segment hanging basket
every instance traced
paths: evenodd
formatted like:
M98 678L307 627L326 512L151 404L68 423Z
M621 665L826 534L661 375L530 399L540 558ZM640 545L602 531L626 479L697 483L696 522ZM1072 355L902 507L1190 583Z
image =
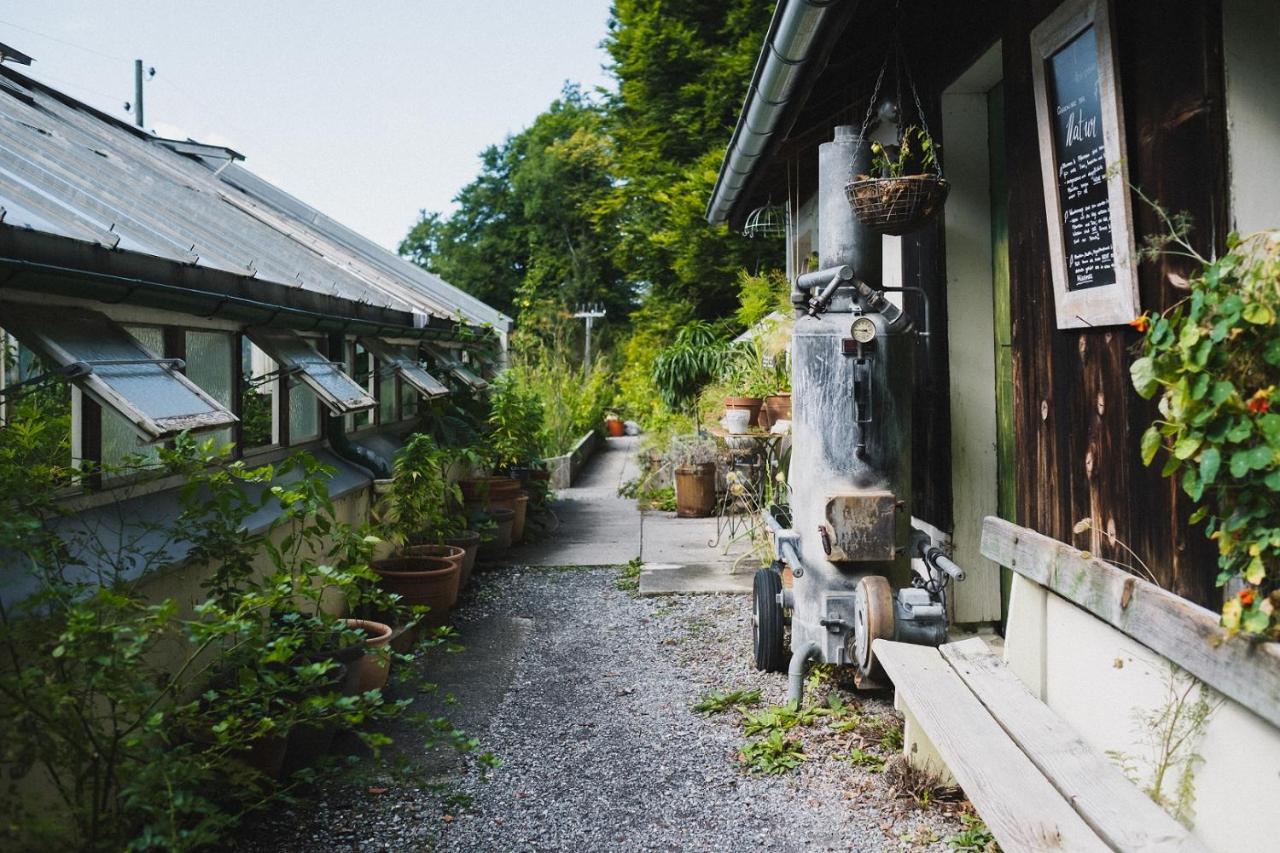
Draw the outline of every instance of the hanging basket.
M900 236L916 230L932 219L941 211L949 191L949 183L938 175L921 174L892 178L873 178L863 175L846 185L845 190L847 199L860 222L877 233Z

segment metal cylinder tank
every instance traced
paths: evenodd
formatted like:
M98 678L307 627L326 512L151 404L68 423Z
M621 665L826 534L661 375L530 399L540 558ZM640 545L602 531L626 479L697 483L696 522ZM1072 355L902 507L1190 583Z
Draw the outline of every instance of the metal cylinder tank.
M869 308L851 286L840 286L824 312L811 316L803 310L797 314L792 341L793 447L789 472L793 527L800 535L801 571L793 589L792 649L816 642L825 663L848 663L845 647L853 622L853 589L867 574L886 575L894 586L906 584L910 570L906 551L910 536L912 334ZM853 174L867 172L871 152L858 149L852 127L837 127L834 140L819 147L819 256L822 269L849 265L858 279L878 288L881 284L881 237L856 221L843 190ZM855 340L850 326L858 319L865 342Z

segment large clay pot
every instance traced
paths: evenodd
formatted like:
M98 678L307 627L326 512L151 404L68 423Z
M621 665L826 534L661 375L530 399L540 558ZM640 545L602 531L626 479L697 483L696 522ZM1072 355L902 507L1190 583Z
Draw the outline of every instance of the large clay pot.
M464 557L461 565L459 586L461 590L466 588L474 567L481 542L480 534L472 530L468 530L456 536L444 538L443 544L450 545L464 550Z
M385 590L400 595L402 604L408 606L424 605L429 608L424 622L430 626L439 626L447 623L448 611L457 601L460 570L460 560L424 556L420 557L395 557L374 561L371 567L379 575L380 583Z
M485 508L502 505L513 500L520 493L520 482L510 477L495 476L462 480L459 485L465 504Z
M625 433L625 424L621 419L614 417L605 419L606 432L609 437L622 437Z
M762 429L769 430L778 420L789 420L791 416L791 396L789 392L767 396L764 400L759 416L759 424Z
M349 629L363 631L366 637L363 643L364 654L349 664L345 692L359 694L384 687L389 676L391 660L390 655L382 651L390 644L393 632L392 627L382 623L358 619L347 619L346 623Z
M675 475L676 511L678 517L694 518L707 517L714 514L716 502L716 467L714 463L704 463L676 468Z
M406 547L400 552L400 556L413 558L422 557L436 558L450 561L458 567L459 578L458 587L460 591L463 585L462 574L466 556L464 548L447 544L427 543Z
M528 494L523 493L514 500L512 508L514 512L511 537L513 542L519 542L523 540L524 533L528 509L530 499Z
M763 399L756 397L728 397L724 400L726 409L744 409L750 412L749 426L758 426L760 410L763 403Z
M479 556L487 558L493 558L511 547L515 512L509 509L495 508L489 513L497 528L490 532L488 541L482 541L479 551Z

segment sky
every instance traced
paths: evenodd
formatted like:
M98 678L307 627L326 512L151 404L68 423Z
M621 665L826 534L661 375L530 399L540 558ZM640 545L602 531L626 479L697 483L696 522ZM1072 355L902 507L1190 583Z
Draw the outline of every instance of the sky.
M528 125L558 94L566 81L612 88L601 43L606 34L609 0L347 0L223 0L217 3L186 0L43 0L36 2L1 1L0 41L37 60L20 71L111 114L130 120L122 105L133 100L133 59L157 70L144 87L145 126L161 135L229 146L247 157L243 165L337 220L393 250L416 220L420 209L451 211L453 196L478 173L480 151Z

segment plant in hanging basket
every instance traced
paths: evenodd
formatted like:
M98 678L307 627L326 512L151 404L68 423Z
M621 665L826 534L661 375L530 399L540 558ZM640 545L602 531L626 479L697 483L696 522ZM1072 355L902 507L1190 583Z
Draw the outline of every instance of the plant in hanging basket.
M949 184L941 175L936 156L936 146L927 131L913 124L903 131L898 145L886 147L877 142L871 145L872 158L871 175L858 175L855 180L846 185L846 196L855 214L862 223L877 233L901 235L914 231L936 216L941 211L949 191Z

